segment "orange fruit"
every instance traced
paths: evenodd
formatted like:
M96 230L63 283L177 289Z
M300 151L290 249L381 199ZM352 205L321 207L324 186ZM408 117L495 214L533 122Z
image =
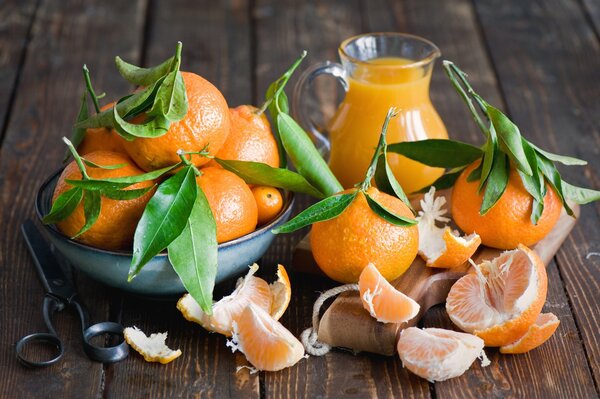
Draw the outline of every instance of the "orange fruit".
M105 197L101 197L101 212L95 224L88 230L75 239L87 245L109 250L130 249L133 241L135 229L147 203L153 195L153 190L138 198L130 200L113 200ZM87 167L87 172L90 177L99 179L138 175L143 173L126 154L104 151L98 151L87 154L85 158L97 164L104 166L122 164L127 165L117 169L107 169ZM70 216L56 224L57 228L64 234L71 237L78 233L85 223L83 200ZM82 178L81 172L73 160L63 171L57 183L53 196L53 202L62 193L73 187L64 180L78 180ZM155 183L152 181L146 181L129 186L125 189L138 189L150 186Z
M270 288L267 282L260 278L253 276L258 269L258 265L254 264L245 277L239 279L236 288L232 294L224 297L212 305L212 314L208 315L203 312L198 304L189 294L185 294L177 303L177 307L186 319L197 323L203 326L207 330L220 333L227 336L231 336L233 322L250 303L254 303L257 306L269 312L272 306L272 296Z
M452 286L446 301L446 310L451 320L462 330L476 335L482 338L487 346L502 346L511 344L524 335L536 320L545 302L547 291L547 276L544 264L536 253L523 245L519 245L518 249L504 252L498 257L490 261L485 261L478 265L474 265L475 273L471 273L461 278Z
M202 175L196 179L199 186L205 194L216 221L217 233L217 242L222 243L240 237L255 230L257 223L257 206L252 192L244 180L233 173L221 168L213 167L208 167L201 169Z
M289 277L284 266L279 264L276 275L277 275L277 280L269 285L272 297L272 304L270 312L271 316L276 320L279 320L283 315L289 305L291 298L291 285Z
M124 139L116 133L113 129L101 128L90 128L86 130L84 138L77 148L78 153L82 156L89 153L97 151L108 151L126 153L123 143ZM101 112L113 107L115 103L113 102L101 107Z
M189 72L182 72L188 99L188 110L186 116L178 122L171 124L167 133L157 138L137 138L132 141L124 141L125 149L139 167L147 171L153 170L172 165L181 161L176 151L200 151L208 144L209 155L215 155L223 145L230 131L230 119L229 110L225 99L219 90L209 82L200 76ZM194 155L191 160L196 166L200 166L208 162L210 158Z
M397 346L398 354L404 366L417 375L430 381L442 381L462 375L478 357L482 359L482 366L486 367L490 363L483 350L484 344L483 340L473 335L454 331L436 328L429 328L421 329L413 327L402 330Z
M277 371L294 365L304 357L304 348L301 342L288 330L280 323L271 317L268 312L250 302L233 324L233 339L226 344L231 347L233 351L240 350L257 370Z
M423 199L420 201L421 209L417 218L419 221L418 227L419 231L419 254L426 262L426 266L441 268L452 268L464 264L475 252L481 243L481 238L475 233L465 237L461 237L459 233L445 225L451 220L444 216L447 211L444 207L446 202L446 198L442 196L435 197L435 188L432 186L429 192L425 194ZM444 224L444 227L438 227L437 223Z
M147 362L158 362L162 364L167 364L179 357L182 353L181 350L172 350L164 343L167 337L167 333L154 333L148 336L141 330L134 326L125 328L123 332L125 341L136 351L142 355Z
M403 323L412 319L419 313L420 308L419 304L412 299L396 289L387 281L383 277L376 267L371 262L361 273L358 281L360 296L363 306L377 321L387 323Z
M255 186L251 190L257 205L258 217L258 225L263 225L274 219L279 213L283 207L283 199L281 194L277 188L266 186Z
M548 340L553 335L560 323L559 319L553 313L543 313L538 316L534 324L532 324L524 335L516 341L508 345L500 347L500 352L506 354L516 354L525 353L536 348Z
M394 225L386 221L371 210L363 193L359 192L353 202L338 216L332 219L313 224L310 236L310 241L312 252L317 264L325 274L334 280L344 283L356 283L363 269L370 263L374 264L386 280L391 281L402 275L415 259L418 249L418 229L416 225L408 227ZM413 214L407 206L400 200L371 187L366 192L385 207L398 215L412 218ZM348 189L342 193L349 193L357 189Z
M519 244L531 246L546 236L553 228L561 214L562 206L560 199L553 189L546 183L547 192L544 201L544 210L537 224L533 224L530 219L533 203L533 199L526 190L517 171L511 165L508 183L505 191L496 204L484 215L479 214L483 198L483 192L477 193L479 181L467 182L467 177L478 165L480 161L476 161L465 169L461 174L455 184L452 193L452 216L456 224L465 232L469 234L476 232L480 237L484 245L501 249L514 249Z
M231 129L228 137L216 156L221 159L259 162L264 163L275 168L279 167L279 151L268 120L265 114L257 114L258 109L250 105L242 105L235 108L230 109L231 123Z

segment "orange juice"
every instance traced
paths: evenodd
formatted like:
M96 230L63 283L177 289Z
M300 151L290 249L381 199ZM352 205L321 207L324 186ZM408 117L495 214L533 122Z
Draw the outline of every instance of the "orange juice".
M354 70L349 73L348 88L345 97L328 126L331 143L331 150L329 164L333 172L345 188L351 187L362 181L378 141L382 125L389 108L393 106L399 110L399 115L391 120L387 133L388 144L404 141L415 141L430 138L448 138L445 126L431 103L429 96L429 86L432 68L406 58L392 57L380 57L356 64ZM406 192L411 193L430 184L443 174L443 169L429 167L395 154L388 154L388 161L396 177Z

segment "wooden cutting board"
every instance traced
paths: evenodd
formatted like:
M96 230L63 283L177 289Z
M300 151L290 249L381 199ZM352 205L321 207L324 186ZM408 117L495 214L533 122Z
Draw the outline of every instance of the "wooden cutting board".
M400 324L377 322L364 310L357 292L342 293L323 314L318 333L318 339L332 346L348 348L356 352L364 351L387 355L394 355L397 340L402 329L415 325L432 306L445 302L448 292L455 281L467 273L471 266L467 263L452 269L439 269L427 267L422 259L418 256L404 275L392 282L395 287L418 302L421 307L420 313L408 323ZM576 219L569 216L563 211L559 220L550 234L533 247L547 266L576 223ZM324 275L319 269L312 256L307 235L298 245L294 254L293 266L296 271ZM477 263L497 257L503 251L482 246L472 258ZM570 205L578 218L580 209L578 205Z

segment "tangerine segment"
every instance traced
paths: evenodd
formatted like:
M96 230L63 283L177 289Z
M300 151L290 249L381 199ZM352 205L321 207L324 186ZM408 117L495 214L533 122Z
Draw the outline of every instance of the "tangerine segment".
M482 360L482 366L486 367L490 363L484 352L484 341L474 335L436 328L429 328L421 329L413 327L402 330L397 346L399 356L404 366L417 375L430 381L442 381L462 375L479 356Z
M547 288L547 276L544 264L535 252L521 245L515 250L505 252L491 261L485 261L479 265L474 265L475 273L471 273L461 278L452 287L446 300L446 310L452 321L461 329L481 337L487 346L502 346L510 344L524 335L539 315L546 298Z
M301 342L288 330L280 323L274 319L263 309L251 303L242 312L235 320L233 326L233 338L227 344L233 351L240 350L257 370L276 371L292 366L304 357L304 348Z
M181 72L185 84L188 101L188 111L183 119L171 124L167 133L162 136L154 138L137 138L132 141L124 140L124 145L127 152L142 169L149 171L176 164L180 161L177 151L198 152L208 146L208 153L213 156L220 150L228 136L230 128L230 117L227 102L219 90L207 80L196 74L188 72ZM191 160L197 167L209 162L209 158L197 155L193 155Z
M115 200L102 196L101 201L101 209L98 219L90 229L78 236L76 240L88 245L109 250L130 249L132 244L135 230L147 203L153 195L154 189L138 198L129 200ZM86 167L87 172L90 177L98 179L132 176L138 175L143 173L126 154L106 151L98 151L86 154L85 159L103 166L126 164L122 167L117 169L109 169ZM56 223L57 228L64 234L71 237L77 234L85 224L86 219L82 201L70 216L63 220ZM64 180L80 180L82 176L76 162L72 160L62 172L56 185L52 200L53 202L63 193L73 187ZM128 186L125 190L146 188L153 185L155 181L145 181Z
M227 336L231 336L233 329L233 322L250 303L254 303L258 307L267 311L271 311L272 301L271 291L267 282L260 278L253 276L258 269L258 265L255 264L250 267L248 274L244 277L238 280L235 291L212 305L212 315L205 314L198 304L189 294L185 294L177 303L177 307L187 320L198 323L208 330L222 334Z
M530 219L533 203L533 199L525 188L517 171L511 166L507 187L497 203L484 215L480 215L479 211L483 200L483 191L479 193L478 188L479 181L468 182L467 177L478 166L480 161L476 161L462 172L455 184L452 193L452 217L460 229L469 234L477 232L480 236L484 245L501 249L514 249L520 244L531 246L546 236L552 229L556 223L562 211L562 204L554 189L546 183L547 194L544 198L544 209L538 222L535 226Z
M182 354L181 350L172 350L164 343L167 337L167 333L154 333L147 337L144 332L134 326L125 328L123 332L124 338L129 345L135 350L142 355L147 362L159 362L163 364L166 364L174 360Z
M426 266L442 268L452 268L464 264L475 252L481 243L481 238L476 234L472 234L464 237L460 237L459 233L446 225L451 220L443 216L447 211L444 206L447 200L442 196L434 197L436 188L432 186L430 190L420 202L422 210L419 213L418 219L419 237L419 254L426 262ZM438 227L436 223L444 223L444 227Z
M359 192L351 204L338 217L313 224L310 236L311 249L317 264L325 274L334 280L344 283L356 283L365 265L372 263L376 266L386 280L391 281L403 274L412 263L417 254L419 237L417 226L397 226L386 221L371 210L363 193ZM414 216L408 207L399 199L371 187L367 193L385 207L398 215L410 218ZM347 194L357 189L350 189L342 192Z
M552 313L542 313L537 318L534 324L532 324L524 335L516 341L511 344L500 347L500 352L506 354L518 354L525 353L540 346L552 336L560 324L560 320Z
M387 281L383 277L376 267L371 263L361 272L358 283L361 301L364 307L377 321L385 323L402 323L411 320L419 313L420 307L416 301L397 290Z
M286 310L289 305L291 298L291 285L289 277L285 268L283 265L279 264L277 271L277 280L269 285L272 296L272 304L270 314L275 320L279 320Z
M221 168L213 167L206 167L201 170L202 174L196 180L199 187L203 190L215 219L218 243L229 241L249 233L255 230L258 218L257 206L252 192L244 180L233 173Z
M250 161L264 163L275 168L279 167L279 151L268 120L265 114L257 114L258 109L250 105L243 105L230 109L231 123L231 129L228 137L216 156L221 159L230 160Z

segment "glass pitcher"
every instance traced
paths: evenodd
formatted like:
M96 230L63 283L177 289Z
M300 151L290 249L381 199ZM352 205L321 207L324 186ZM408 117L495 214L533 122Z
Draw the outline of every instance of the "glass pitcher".
M312 135L322 153L329 158L329 166L344 187L349 188L362 181L378 141L382 125L389 108L394 105L399 111L399 115L390 122L387 134L387 144L403 141L415 141L430 138L448 139L446 128L430 101L429 88L434 61L440 56L440 51L432 42L416 36L397 33L371 33L348 38L339 47L340 64L327 61L313 66L303 74L295 87L293 101L293 112L300 122ZM319 131L306 113L301 102L315 77L323 74L332 75L340 82L345 91L345 96L332 119L327 123L325 131ZM396 154L388 154L388 161L396 177L406 192L411 193L430 184L443 174L443 169L429 167Z

